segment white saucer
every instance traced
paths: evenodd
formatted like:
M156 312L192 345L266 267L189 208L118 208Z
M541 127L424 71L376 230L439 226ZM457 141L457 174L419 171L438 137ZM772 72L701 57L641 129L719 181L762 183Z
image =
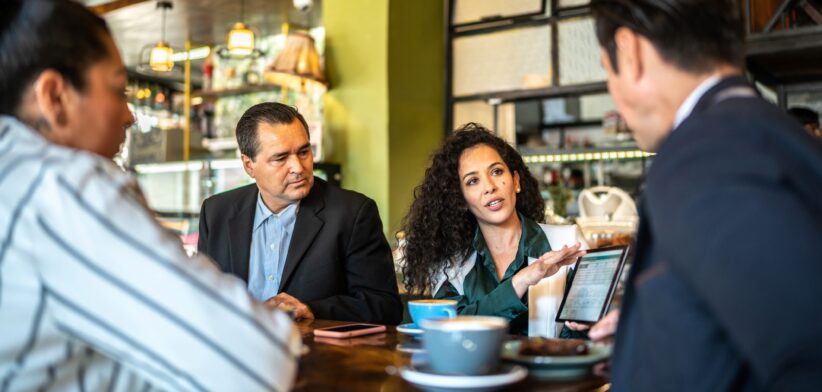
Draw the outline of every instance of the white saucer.
M397 344L396 349L401 352L410 353L414 354L415 353L425 353L426 351L419 340L415 339L409 339L404 342Z
M408 366L400 369L400 376L408 382L425 389L436 388L436 389L461 390L468 390L472 391L483 390L488 390L517 382L525 378L529 372L523 367L518 365L504 364L500 364L498 372L492 374L482 375L448 375L435 373L429 368L427 364L421 364L416 366Z
M421 336L424 331L414 323L407 323L396 326L397 331L406 335L413 336Z

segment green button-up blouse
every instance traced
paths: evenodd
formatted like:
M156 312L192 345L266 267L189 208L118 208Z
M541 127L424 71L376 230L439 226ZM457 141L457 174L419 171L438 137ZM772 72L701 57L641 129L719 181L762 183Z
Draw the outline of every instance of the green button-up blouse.
M504 317L510 320L510 332L523 335L527 334L528 326L528 311L527 292L521 299L514 291L511 280L516 273L528 265L528 258L537 258L551 250L549 243L541 227L534 221L520 214L522 233L516 256L505 272L501 280L497 278L497 270L481 231L477 227L472 246L477 254L475 264L465 277L463 284L464 294L460 295L456 288L449 282L445 282L433 296L438 299L452 299L458 301L458 314L463 315L483 315Z

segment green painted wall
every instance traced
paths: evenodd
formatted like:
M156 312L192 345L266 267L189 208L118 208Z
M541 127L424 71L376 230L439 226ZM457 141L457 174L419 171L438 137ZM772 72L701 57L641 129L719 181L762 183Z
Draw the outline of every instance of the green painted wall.
M343 187L366 194L377 202L386 234L391 240L407 210L413 195L413 189L422 178L430 153L442 139L444 54L443 0L408 1L404 0L324 0L323 11L326 33L326 70L331 87L324 100L326 133L331 139L331 151L326 160L341 163L343 168Z
M326 71L331 87L324 100L324 126L330 139L331 152L327 157L328 161L342 164L343 187L366 194L377 202L383 221L389 208L388 203L388 95L387 59L388 39L388 3L384 1L362 0L325 0L323 4L324 25L326 29Z
M444 76L445 70L444 47L444 8L442 0L426 0L418 1L394 0L390 2L389 23L388 69L389 121L389 201L388 232L396 232L413 199L413 189L419 184L429 163L429 155L440 143L444 134Z

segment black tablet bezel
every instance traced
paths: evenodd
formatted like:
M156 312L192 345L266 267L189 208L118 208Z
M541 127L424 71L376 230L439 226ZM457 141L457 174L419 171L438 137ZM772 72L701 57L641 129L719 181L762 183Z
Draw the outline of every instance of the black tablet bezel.
M603 305L597 320L580 320L560 318L565 305L568 293L569 293L577 275L576 272L567 285L561 303L556 314L555 322L563 322L567 321L588 324L592 324L602 319L607 312L612 301L619 278L625 265L630 247L627 245L620 245L587 250L586 255L579 258L575 265L574 270L577 271L582 260L586 256L598 253L612 251L622 249L618 266L611 281L607 297Z

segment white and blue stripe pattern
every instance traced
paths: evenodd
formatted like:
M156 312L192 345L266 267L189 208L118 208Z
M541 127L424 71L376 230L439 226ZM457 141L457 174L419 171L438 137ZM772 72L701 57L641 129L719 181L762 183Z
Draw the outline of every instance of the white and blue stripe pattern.
M260 390L287 391L293 386L301 340L295 326L284 313L270 311L249 297L243 281L220 273L210 259L200 256L189 260L176 237L158 225L145 206L133 180L103 158L51 144L16 120L0 116L0 303L0 391L138 391L171 390L191 391Z

